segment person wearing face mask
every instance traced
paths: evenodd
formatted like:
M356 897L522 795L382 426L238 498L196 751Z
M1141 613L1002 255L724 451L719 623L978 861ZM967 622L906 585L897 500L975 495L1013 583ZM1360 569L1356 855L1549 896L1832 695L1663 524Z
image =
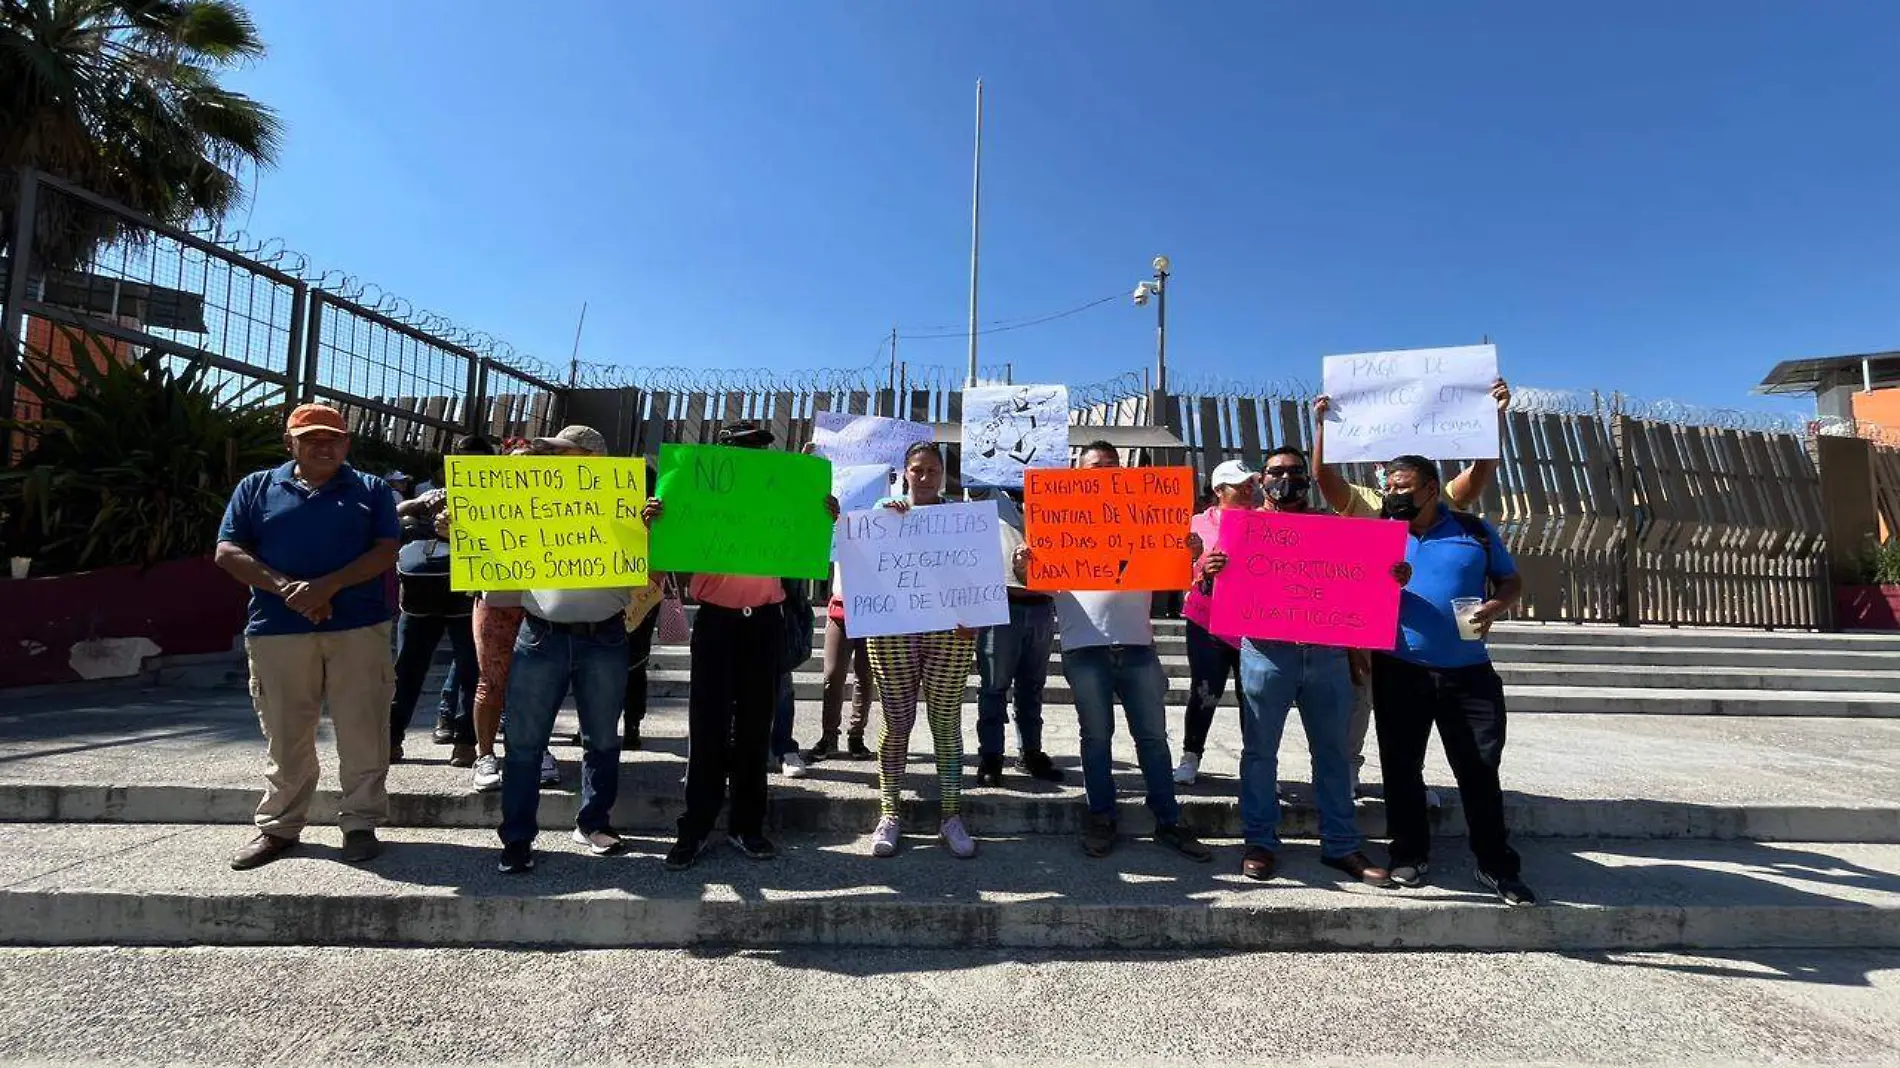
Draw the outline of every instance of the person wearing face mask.
M1381 512L1384 472L1379 470L1380 488L1351 484L1324 461L1325 428L1332 405L1329 396L1321 395L1314 402L1315 439L1312 460L1315 480L1327 505L1340 515L1352 518L1376 518ZM1354 705L1349 737L1355 795L1363 794L1360 778L1364 763L1363 749L1373 714L1369 655L1355 649L1351 657L1354 687ZM1454 508L1466 512L1474 507L1496 475L1498 460L1476 460L1444 486L1445 500ZM1498 378L1491 389L1501 420L1513 396L1506 380ZM1435 791L1427 791L1430 804L1436 808L1438 803Z
M1297 703L1311 754L1314 797L1319 813L1322 863L1371 886L1389 886L1388 872L1373 865L1363 851L1353 807L1349 738L1352 703L1351 673L1346 649L1248 637L1240 647L1243 752L1241 764L1240 807L1246 845L1241 874L1261 882L1273 876L1281 843L1278 836L1277 758L1290 707ZM1311 482L1305 453L1284 445L1270 453L1266 461L1265 508L1278 512L1308 512ZM1225 553L1216 548L1206 554L1201 571L1216 580L1229 561ZM1393 566L1391 579L1402 584L1411 574L1402 561Z
M1182 606L1191 684L1184 712L1183 756L1173 775L1176 784L1192 785L1198 777L1209 731L1230 677L1238 681L1240 670L1240 641L1212 635L1204 625L1210 610L1212 579L1203 572L1207 549L1217 542L1221 514L1228 509L1252 509L1258 507L1259 476L1239 460L1227 460L1216 466L1209 480L1215 501L1191 520L1189 545L1193 558L1193 580Z
M1441 499L1439 471L1430 460L1409 454L1390 462L1381 515L1409 524L1407 556L1412 571L1401 598L1399 643L1391 654L1375 654L1372 669L1376 725L1391 838L1390 861L1394 881L1411 888L1425 884L1431 838L1422 771L1434 724L1458 785L1479 881L1508 905L1534 905L1537 897L1521 879L1519 857L1508 843L1498 774L1507 730L1503 688L1483 642L1493 621L1508 611L1521 594L1522 580L1498 532L1482 519L1453 511Z

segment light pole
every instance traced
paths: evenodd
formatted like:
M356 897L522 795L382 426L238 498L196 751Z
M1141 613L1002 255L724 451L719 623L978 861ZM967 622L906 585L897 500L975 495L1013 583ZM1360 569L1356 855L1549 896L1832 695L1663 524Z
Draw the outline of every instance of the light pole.
M1145 306L1152 294L1157 307L1156 370L1154 390L1157 394L1166 394L1166 287L1170 273L1171 263L1166 255L1158 255L1152 262L1154 273L1153 280L1144 280L1138 284L1133 293L1133 303L1138 307Z

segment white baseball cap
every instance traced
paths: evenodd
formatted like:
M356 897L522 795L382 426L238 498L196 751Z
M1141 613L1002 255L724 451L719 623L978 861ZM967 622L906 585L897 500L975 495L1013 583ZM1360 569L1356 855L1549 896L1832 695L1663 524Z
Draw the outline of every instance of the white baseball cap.
M1257 473L1253 471L1241 460L1235 459L1222 462L1213 470L1210 480L1212 487L1217 489L1224 486L1235 486L1244 484L1259 477Z

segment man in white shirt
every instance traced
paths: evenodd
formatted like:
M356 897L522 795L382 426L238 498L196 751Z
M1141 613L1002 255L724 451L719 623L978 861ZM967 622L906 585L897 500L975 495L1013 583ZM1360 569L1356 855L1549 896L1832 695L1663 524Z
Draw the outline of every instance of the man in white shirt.
M1146 787L1148 805L1157 822L1156 841L1198 862L1210 861L1212 851L1179 824L1180 810L1173 779L1173 763L1165 730L1167 678L1154 649L1151 618L1152 594L1146 591L1081 591L1056 594L1064 674L1072 689L1080 722L1082 764L1089 815L1082 841L1084 852L1093 857L1107 856L1115 844L1117 825L1112 759L1115 702L1118 697L1136 744L1138 762ZM1099 440L1083 448L1079 468L1121 467L1118 450ZM1019 577L1026 573L1030 552L1026 547L1015 552L1012 563Z
M542 763L559 707L570 688L574 694L584 747L580 806L573 838L597 857L621 852L626 846L609 821L617 797L621 743L620 719L629 665L629 643L623 615L633 592L628 588L528 590L521 597L526 613L515 645L506 698L505 758L503 774L500 871L510 875L533 869ZM606 454L605 438L591 427L569 426L552 438L536 439L544 454L597 456Z

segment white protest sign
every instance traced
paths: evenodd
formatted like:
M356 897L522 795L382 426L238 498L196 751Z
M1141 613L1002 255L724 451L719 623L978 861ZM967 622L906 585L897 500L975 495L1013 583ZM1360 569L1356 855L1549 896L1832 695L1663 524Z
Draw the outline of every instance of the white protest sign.
M827 411L815 412L813 444L815 453L832 461L834 468L880 464L901 469L906 449L920 441L934 441L935 433L931 427L921 423L882 417Z
M841 513L869 509L889 495L892 470L890 465L877 463L849 466L834 466L832 473L832 491Z
M854 638L910 634L1005 624L1009 621L1004 565L994 501L915 507L904 513L885 508L846 513L838 521L835 539L847 631Z
M1326 428L1324 459L1330 463L1382 462L1407 453L1434 459L1495 459L1499 457L1498 414L1490 392L1498 376L1496 349L1493 345L1473 346L1380 352L1324 357L1323 367L1324 392L1332 399Z
M1066 468L1069 464L1068 436L1069 412L1068 392L1065 385L1007 385L968 387L962 392L961 477L964 486L1022 488L1025 467Z

